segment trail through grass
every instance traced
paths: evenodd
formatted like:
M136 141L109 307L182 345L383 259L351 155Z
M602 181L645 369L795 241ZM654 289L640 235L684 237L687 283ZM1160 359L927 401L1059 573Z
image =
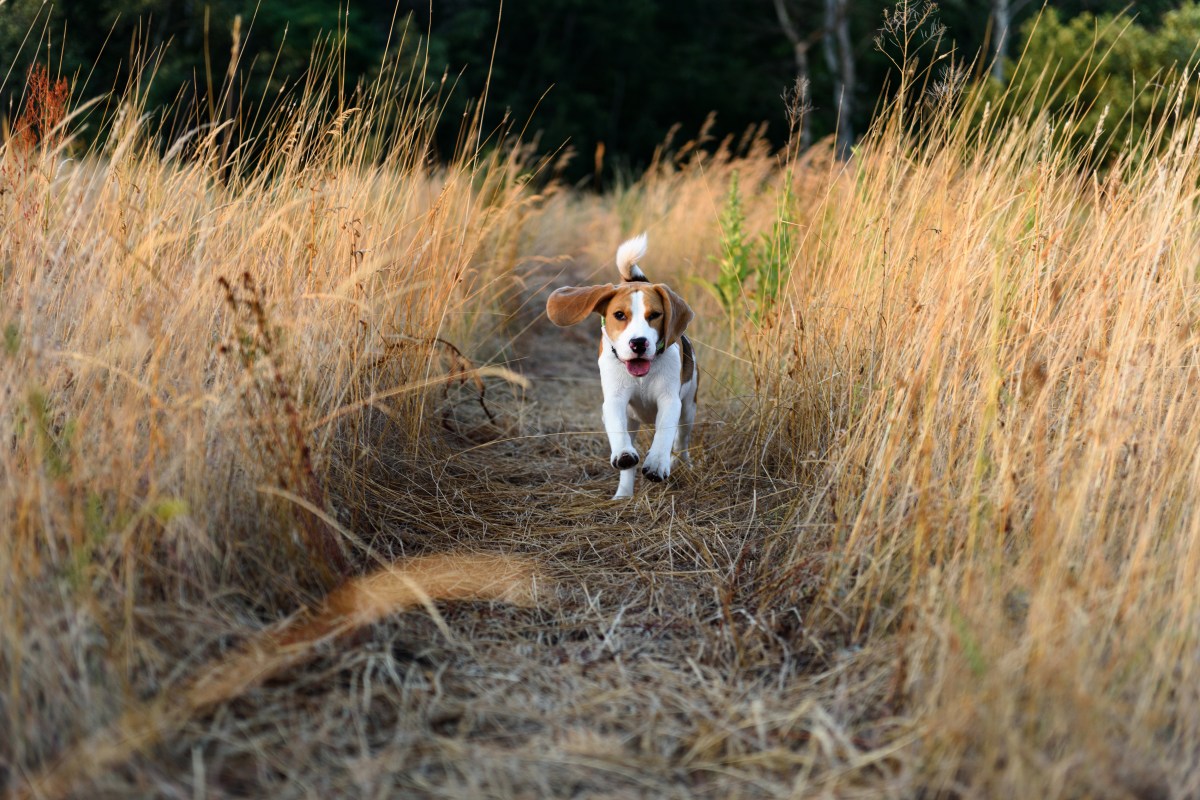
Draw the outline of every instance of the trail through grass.
M366 501L379 523L371 546L381 560L449 552L521 554L545 576L533 607L526 609L480 602L398 614L361 632L355 640L326 640L307 664L295 660L268 685L241 688L215 707L198 706L149 752L130 747L121 769L107 764L87 776L88 793L119 795L170 789L298 796L310 793L451 796L771 796L832 784L886 787L904 767L895 754L912 736L910 727L879 713L889 688L871 653L806 633L803 608L763 617L748 601L744 578L753 571L759 541L778 519L782 498L800 487L750 479L718 455L728 439L717 408L705 420L695 467L679 469L666 486L641 485L633 502L607 501L615 475L606 460L593 329L563 331L538 318L546 290L526 297L527 330L511 344L513 362L532 382L524 397L493 393L492 412L508 433L479 435L482 414L472 402L455 403L454 425L476 433L476 441L444 431L446 459L415 465L407 458L380 459ZM528 275L535 287L589 279L580 266L551 264ZM192 670L228 672L221 656Z
M131 98L116 111L109 140L68 160L69 136L0 147L0 665L0 786L18 793L36 784L84 796L221 796L1184 797L1200 795L1198 650L1200 294L1199 129L1183 99L1112 164L1070 146L1072 121L1026 107L996 114L986 91L929 101L916 122L901 97L843 163L822 144L782 162L757 139L665 153L644 176L604 197L573 192L548 179L522 147L496 140L435 167L430 136L437 109L418 81L377 86L354 108L335 108L318 70L300 105L280 107L260 161L201 134L162 153ZM695 465L614 504L595 365L596 329L553 329L540 314L550 288L611 278L614 245L649 229L648 275L673 285L693 303L702 384ZM714 299L722 215L736 173L740 240L767 242ZM527 607L506 603L479 564L521 564ZM277 636L336 607L350 620L328 636ZM466 584L415 577L413 568L460 558ZM246 677L235 667L265 642L272 669Z

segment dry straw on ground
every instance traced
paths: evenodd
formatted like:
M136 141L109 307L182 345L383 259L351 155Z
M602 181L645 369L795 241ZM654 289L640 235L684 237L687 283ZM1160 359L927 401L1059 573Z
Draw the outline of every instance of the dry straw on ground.
M3 149L0 203L0 521L1 782L22 792L67 754L81 766L78 796L629 796L1160 797L1198 794L1198 614L1197 420L1197 128L1183 107L1115 163L1099 165L1068 147L1069 123L1025 109L1003 118L970 96L931 111L917 135L896 106L843 165L821 146L782 165L758 143L664 157L634 185L603 198L532 187L518 148L469 149L444 169L427 165L433 102L389 79L338 113L326 113L321 85L278 115L259 162L250 143L223 166L220 139L202 132L162 155L131 100L102 148L64 161L67 143ZM646 270L696 301L703 391L697 464L626 504L611 504L591 332L558 332L538 319L546 289L567 281L610 280L613 245L643 227L651 234ZM351 622L354 637L322 638L260 682L249 672L207 695L203 677L342 581L332 551L356 574L405 558L462 552L532 561L553 585L529 608L477 599ZM772 313L730 322L692 276L712 277L721 234L716 222L736 170L751 232L772 227L783 180L794 182L789 282ZM132 751L101 739L143 708L187 708ZM527 384L479 370L504 364Z
M229 702L285 670L294 669L312 658L318 646L422 604L436 615L435 601L499 601L528 605L536 601L537 573L531 563L510 557L459 554L412 558L351 580L336 588L317 609L301 614L276 630L268 631L216 663L203 665L189 683L148 704L125 711L116 721L73 746L42 774L30 777L23 796L33 798L65 797L104 770L111 770L132 755L173 734L193 716L216 705Z

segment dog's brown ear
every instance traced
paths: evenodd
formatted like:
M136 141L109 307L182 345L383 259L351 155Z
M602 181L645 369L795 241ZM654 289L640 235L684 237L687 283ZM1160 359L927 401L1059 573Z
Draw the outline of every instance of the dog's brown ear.
M653 288L661 297L664 310L664 330L665 346L669 347L676 342L684 332L695 314L685 301L665 284L655 284Z
M605 313L608 304L617 289L613 284L585 287L563 287L553 292L547 300L547 316L557 326L571 326L579 323L594 311L601 314Z

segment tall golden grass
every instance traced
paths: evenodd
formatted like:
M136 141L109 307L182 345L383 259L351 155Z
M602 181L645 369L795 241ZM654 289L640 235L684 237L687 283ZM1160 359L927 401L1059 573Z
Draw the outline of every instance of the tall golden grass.
M811 602L814 625L856 644L887 642L891 650L891 702L917 723L920 786L934 794L954 796L1188 796L1200 790L1195 760L1200 700L1194 688L1200 647L1200 518L1197 514L1200 437L1200 321L1199 127L1178 86L1179 103L1113 164L1066 147L1072 122L1027 108L1013 118L989 122L985 96L967 96L916 131L903 120L904 96L866 139L848 165L830 168L822 185L800 191L799 243L793 255L790 292L771 320L728 345L751 362L755 389L745 423L763 471L807 484L766 544L755 586L762 609ZM820 588L799 590L796 575L821 564ZM770 219L773 182L757 197L760 228Z
M731 334L710 325L700 333L707 369L724 379L734 401L720 411L743 432L724 462L807 487L790 497L786 514L753 554L745 591L765 620L798 606L822 636L856 647L883 647L890 682L880 713L902 709L917 738L912 781L931 796L1187 796L1200 790L1195 758L1200 697L1193 689L1200 652L1198 467L1200 359L1200 125L1186 100L1188 74L1157 89L1176 100L1168 112L1110 162L1070 147L1076 115L1052 117L1028 104L999 117L997 91L925 92L912 80L843 165L819 147L792 160L759 152L691 160L647 174L618 203L636 202L651 221L653 243L681 263L680 275L710 275L722 232L714 223L733 172L740 174L750 230L764 234L778 218L781 181L795 185L797 221L787 294L762 324L739 318ZM702 320L722 315L696 288Z
M0 758L15 770L79 736L131 696L131 675L159 652L138 629L143 608L168 601L212 616L211 599L229 590L252 591L250 605L272 615L313 602L361 563L382 557L347 531L366 529L349 512L367 482L375 448L388 448L397 459L425 457L441 384L479 377L477 368L453 343L484 341L498 324L513 265L512 248L533 193L525 190L523 153L496 133L490 141L468 125L465 144L450 163L436 167L433 134L440 106L421 73L391 65L377 83L343 99L331 80L337 71L318 59L306 86L230 151L226 124L200 127L171 142L133 88L101 123L110 133L88 148L72 136L95 106L90 103L0 147L0 573L0 663L5 677Z
M1194 746L1200 735L1197 487L1200 223L1196 222L1199 135L1191 109L1179 107L1112 164L1069 147L1071 122L1027 108L998 119L982 94L924 102L910 85L844 164L823 147L781 158L756 139L665 155L634 183L604 197L528 187L519 148L467 149L446 167L429 166L437 101L398 81L339 107L319 80L274 123L261 160L222 162L220 131L203 131L163 154L132 97L104 147L66 159L70 144L4 152L0 207L0 442L0 659L7 730L0 756L15 771L34 769L113 720L140 694L171 686L206 660L173 663L168 633L214 624L238 633L315 601L349 572L406 547L375 506L382 493L409 491L449 542L514 542L537 558L568 560L513 509L551 504L593 547L570 559L573 578L654 586L709 572L676 570L671 541L686 541L713 576L696 601L696 652L733 652L720 663L730 683L757 687L758 668L801 679L767 657L780 642L808 654L813 692L836 686L772 717L743 696L680 738L674 755L639 763L669 776L710 761L755 797L814 788L852 795L875 768L874 790L896 796L1150 797L1200 793ZM700 310L695 330L705 374L699 466L683 487L714 507L678 510L652 490L625 516L578 502L578 487L502 485L494 498L442 495L445 469L491 471L487 448L461 454L438 474L392 468L435 461L449 446L431 436L438 385L480 373L459 355L500 352L529 320L514 313L537 264L571 256L580 272L610 281L613 244L644 227L651 233L650 277L677 283ZM776 222L782 181L793 182L795 240L785 292L769 315L730 321L693 278L711 278L722 235L717 219L736 171L752 233ZM718 696L727 688L692 657L659 671L661 697ZM513 650L527 655L576 619L551 608L511 633ZM669 567L629 555L624 525L671 554ZM703 540L714 518L729 518L729 564ZM192 616L150 632L153 608ZM572 452L521 450L575 469ZM594 623L615 636L626 607ZM460 531L451 511L471 507Z

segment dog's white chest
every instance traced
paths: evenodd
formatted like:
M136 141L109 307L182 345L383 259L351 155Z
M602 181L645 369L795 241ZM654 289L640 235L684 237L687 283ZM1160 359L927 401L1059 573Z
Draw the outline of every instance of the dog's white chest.
M655 361L650 373L642 377L636 377L630 374L623 363L607 349L598 361L603 393L606 398L625 398L629 406L644 421L653 422L660 400L679 396L681 358L679 345L675 344L665 350Z

